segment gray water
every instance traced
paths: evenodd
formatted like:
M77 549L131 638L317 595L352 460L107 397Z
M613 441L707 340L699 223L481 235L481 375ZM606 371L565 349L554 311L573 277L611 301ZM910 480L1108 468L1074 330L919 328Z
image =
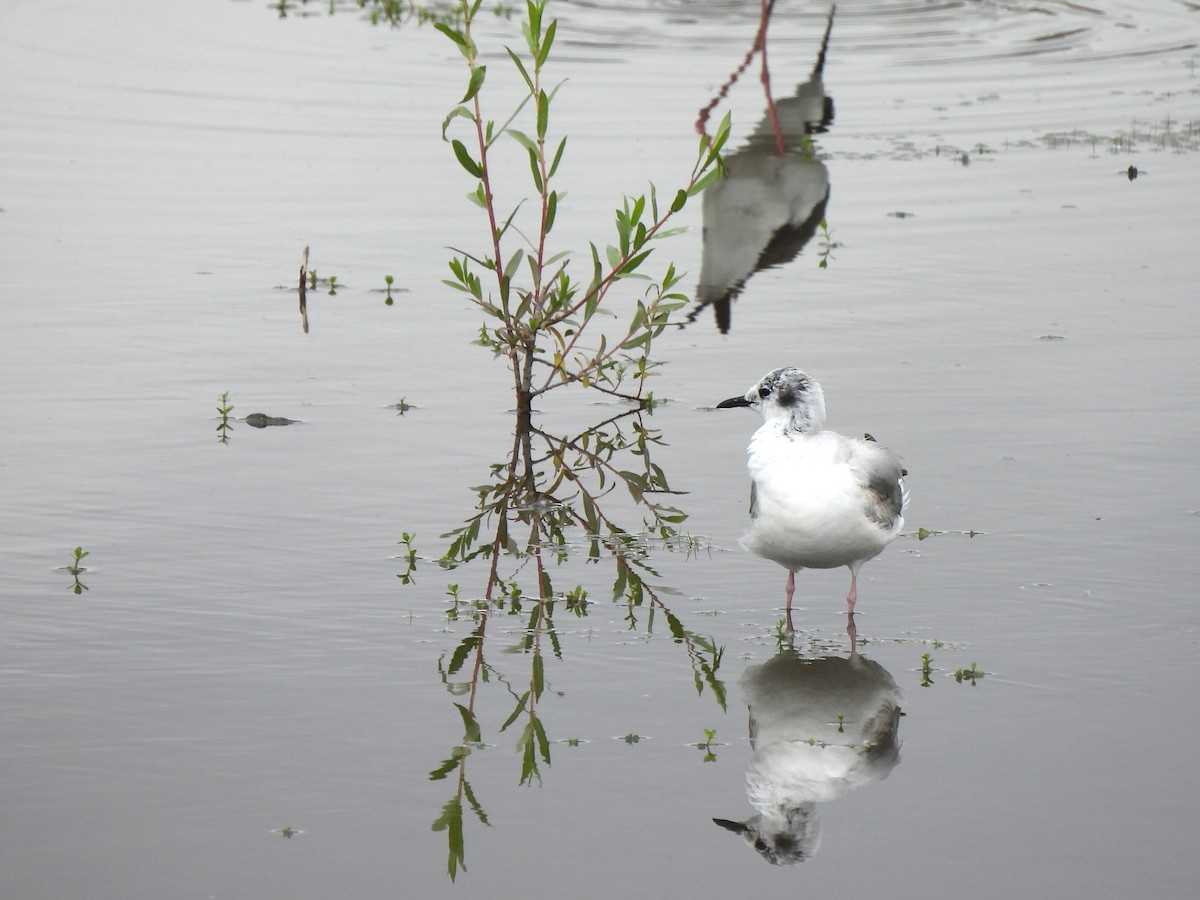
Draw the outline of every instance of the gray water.
M484 227L440 128L466 84L458 51L430 26L370 27L355 9L295 8L283 19L267 3L6 3L0 9L0 369L5 425L0 447L0 896L7 898L876 895L903 897L1193 897L1200 882L1193 859L1200 792L1192 772L1199 616L1194 595L1200 504L1192 463L1200 434L1199 283L1200 14L1186 3L839 3L823 77L836 117L814 141L828 184L832 258L820 269L822 236L743 281L723 335L709 306L659 340L655 459L680 491L693 553L650 548L663 604L635 610L608 601L612 567L567 565L593 601L585 619L559 609L539 713L552 743L538 783L520 786L519 723L500 731L531 676L522 616L493 615L475 712L483 730L463 769L486 825L466 806L458 880L447 878L448 832L433 829L457 782L428 777L462 745L465 672L441 674L474 623L447 618L447 584L482 597L486 567L438 570L443 534L473 515L476 487L512 444L511 383L502 363L472 344L481 316L442 284L450 247L482 247ZM551 72L560 88L551 127L569 136L556 238L563 249L611 239L611 208L651 182L672 193L692 163L696 118L752 44L759 3L561 3ZM823 382L833 429L874 435L904 457L912 498L905 535L862 571L855 662L846 631L844 569L798 575L796 664L776 654L785 572L738 549L746 518L744 450L755 419L710 408L783 364L799 365ZM712 820L749 820L747 698L769 732L770 672L781 673L782 713L809 716L825 749L853 757L862 735L839 747L834 715L878 697L904 710L880 753L820 797L821 843L800 866L773 866ZM828 8L780 0L770 32L771 83L778 99L809 78ZM518 21L484 15L478 25L497 119L515 93L501 47L521 43ZM755 62L719 109L733 112L732 153L746 147L766 108ZM572 433L622 410L582 391L548 401L538 424ZM666 625L666 612L719 647L725 709ZM682 288L701 296L701 203L684 209L688 231L655 251L689 273ZM236 409L301 420L261 431L234 420L231 442L218 443L216 404L225 391ZM308 292L309 333L302 332L294 287L303 247L328 287ZM416 584L401 585L403 532L416 534ZM525 193L523 160L511 154L510 201ZM67 566L77 545L87 550L79 595ZM988 674L974 684L953 677L973 664ZM384 304L384 274L395 277L395 305ZM712 762L694 746L714 730Z

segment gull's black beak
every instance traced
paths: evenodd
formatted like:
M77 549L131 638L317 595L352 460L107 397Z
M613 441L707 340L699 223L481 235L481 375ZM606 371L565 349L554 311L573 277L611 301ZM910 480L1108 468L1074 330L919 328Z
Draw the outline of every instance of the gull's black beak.
M717 404L716 409L724 409L742 407L748 407L752 404L744 396L738 396L723 401Z
M747 825L743 822L739 822L718 818L713 818L713 822L721 827L738 834L743 834L749 830Z

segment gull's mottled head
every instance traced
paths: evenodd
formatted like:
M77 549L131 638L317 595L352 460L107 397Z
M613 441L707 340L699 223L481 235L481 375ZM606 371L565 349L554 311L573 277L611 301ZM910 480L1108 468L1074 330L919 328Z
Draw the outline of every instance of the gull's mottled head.
M821 430L825 417L825 406L823 392L819 383L802 371L793 367L783 367L770 372L754 385L744 396L731 398L718 404L717 408L727 408L747 406L758 410L768 422L777 419L785 419L789 428L805 433Z

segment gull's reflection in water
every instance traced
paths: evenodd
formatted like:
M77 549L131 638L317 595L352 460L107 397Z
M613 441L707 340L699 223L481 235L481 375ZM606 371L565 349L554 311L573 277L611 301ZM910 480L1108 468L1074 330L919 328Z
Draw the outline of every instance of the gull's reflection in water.
M749 732L753 755L746 772L747 794L756 814L741 822L715 818L713 822L742 836L767 861L775 865L794 865L810 859L818 851L821 835L819 804L838 798L851 789L884 779L899 762L900 691L886 668L856 652L853 621L848 627L852 649L848 658L837 656L806 658L790 647L763 664L748 667L739 681L749 708Z
M823 71L834 14L831 9L818 57L808 80L797 87L791 96L773 100L768 93L765 115L744 146L725 157L726 175L706 189L703 195L703 241L702 264L695 305L686 319L693 322L705 307L712 305L719 330L725 334L730 329L732 301L755 272L790 262L813 237L824 218L830 190L828 169L818 157L810 135L826 131L833 119L833 104L823 85ZM765 45L766 20L750 56ZM720 99L719 95L701 115L699 126L702 130L708 114ZM763 82L768 81L764 61Z

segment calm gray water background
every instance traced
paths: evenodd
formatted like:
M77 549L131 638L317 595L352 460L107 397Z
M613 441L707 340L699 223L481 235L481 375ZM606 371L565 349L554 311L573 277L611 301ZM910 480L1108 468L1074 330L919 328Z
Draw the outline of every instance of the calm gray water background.
M446 834L430 829L455 786L427 777L462 739L462 724L437 665L471 629L445 619L447 581L480 595L484 570L420 568L415 587L398 583L400 533L434 556L511 440L509 376L471 341L480 319L441 284L449 246L480 247L481 222L439 128L464 89L459 54L431 27L372 28L352 12L279 18L265 3L6 2L0 8L0 369L0 897L9 898L580 896L1193 897L1197 888L1197 549L1200 503L1193 461L1200 438L1200 163L1200 13L1187 3L840 3L824 76L837 118L817 143L829 176L833 261L818 269L819 238L789 262L751 277L722 336L707 311L661 340L659 454L705 551L658 556L674 614L723 646L728 712L695 690L686 654L662 628L627 630L622 607L598 602L587 619L562 621L562 659L549 658L541 714L555 745L540 787L521 787L506 685L487 684L476 707L489 748L471 753L468 777L490 825L466 815L465 871L449 883ZM901 691L900 761L886 777L823 804L820 852L799 867L772 867L711 820L749 818L744 670L772 658L785 573L737 549L745 513L744 447L756 421L707 409L784 363L802 366L824 383L832 428L874 434L904 456L913 497L908 527L947 532L923 541L906 535L862 573L857 634ZM608 239L620 194L678 185L693 157L697 114L749 48L759 3L557 3L555 131L569 135L558 246ZM843 571L800 574L797 644L810 656L845 655ZM809 77L827 8L780 0L769 46L777 95ZM499 118L512 88L500 48L521 42L516 22L487 16L480 26ZM237 422L230 445L217 444L214 406L224 390L237 408L304 420L260 432ZM320 276L337 275L338 295L309 294L310 334L302 334L291 285L305 244ZM496 619L491 663L516 683L529 675L517 620ZM764 113L755 67L730 94L736 150ZM581 428L613 411L580 393L547 404L546 421ZM697 277L702 237L697 226L657 251ZM80 597L64 567L79 544L89 551ZM951 676L974 661L989 674L974 687ZM403 291L389 308L378 291L388 273ZM716 729L715 763L690 746ZM933 685L921 687L921 654L933 655ZM586 569L596 600L612 576ZM524 163L512 153L512 187L523 191Z

